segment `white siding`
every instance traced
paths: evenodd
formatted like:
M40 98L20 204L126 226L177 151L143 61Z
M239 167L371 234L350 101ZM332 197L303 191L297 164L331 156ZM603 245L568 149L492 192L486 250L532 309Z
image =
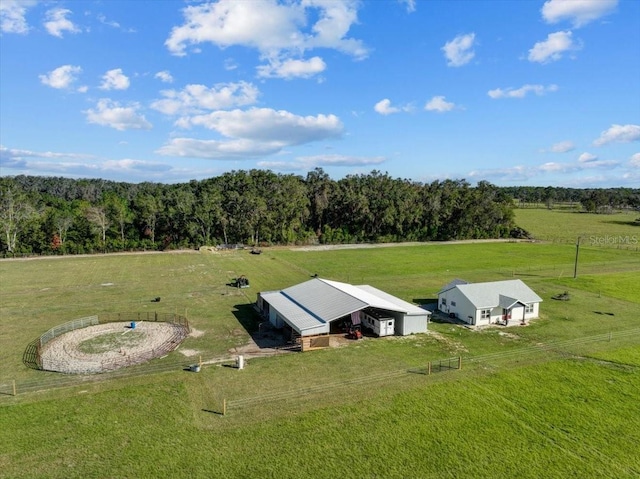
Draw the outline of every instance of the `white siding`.
M438 309L446 314L453 313L455 314L457 318L469 324L474 325L479 317L473 305L462 293L459 289L454 288L439 294L438 301ZM446 299L446 305L442 305L442 298Z

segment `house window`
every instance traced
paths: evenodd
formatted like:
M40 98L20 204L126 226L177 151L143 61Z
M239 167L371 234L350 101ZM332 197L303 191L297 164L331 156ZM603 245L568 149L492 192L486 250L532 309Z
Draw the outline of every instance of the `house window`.
M529 314L534 312L534 305L533 303L531 304L526 304L525 309L525 314Z
M452 301L451 304L451 306L455 307L456 306L456 302L454 301Z
M447 304L446 299L447 298L442 298L442 304L445 305Z
M489 309L484 309L482 310L481 311L481 319L490 319L491 315L491 310Z

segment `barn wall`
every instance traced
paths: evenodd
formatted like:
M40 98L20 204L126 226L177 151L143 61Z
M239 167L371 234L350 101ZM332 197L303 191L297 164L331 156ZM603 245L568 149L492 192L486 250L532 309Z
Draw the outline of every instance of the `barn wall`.
M424 315L403 315L402 319L396 322L396 334L403 336L418 333L422 333L427 332L428 314L425 313Z

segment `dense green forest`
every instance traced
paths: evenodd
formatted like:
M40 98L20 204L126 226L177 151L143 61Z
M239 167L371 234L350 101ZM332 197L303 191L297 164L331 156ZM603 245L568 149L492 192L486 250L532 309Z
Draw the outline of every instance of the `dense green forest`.
M448 180L425 183L393 178L378 171L333 180L321 169L315 169L304 177L262 170L234 171L209 179L179 184L140 183L134 184L101 180L22 176L0 178L0 253L6 256L29 254L71 254L136 250L159 250L241 243L251 245L418 241L509 237L515 233L513 207L523 202L548 202L551 194L553 201L585 201L590 198L588 190L533 188L499 188L487 182L479 182L474 188L464 180ZM598 190L598 204L638 207L639 190Z

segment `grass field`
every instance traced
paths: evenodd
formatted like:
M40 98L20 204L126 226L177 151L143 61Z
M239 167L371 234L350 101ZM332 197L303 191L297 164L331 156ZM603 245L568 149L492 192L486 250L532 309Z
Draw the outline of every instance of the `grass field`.
M581 244L604 247L628 247L636 250L640 249L640 222L634 221L640 217L640 212L626 211L609 214L584 213L574 209L559 208L551 210L539 208L524 208L515 210L516 224L528 231L534 233L535 237L542 240L575 243L578 237L581 237Z
M631 446L640 442L640 392L640 252L585 244L581 247L578 279L573 278L575 245L558 243L474 243L315 251L267 248L259 256L245 252L117 255L0 262L0 386L0 448L0 478L252 477L390 477L638 477L640 461ZM522 278L543 298L541 319L523 328L473 330L447 324L430 323L431 334L357 342L341 348L252 359L244 370L206 364L198 375L182 369L195 360L178 352L130 370L82 378L32 370L21 363L26 345L49 328L70 320L102 312L151 311L185 313L200 335L188 338L180 348L195 351L204 361L232 356L233 348L243 345L257 324L250 307L258 291L277 289L309 279L311 275L358 284L369 284L421 305L434 300L440 287L457 276L472 281ZM407 372L432 360L462 355L463 369L429 375ZM250 279L252 288L239 290L225 285L242 273ZM564 218L542 209L544 229ZM41 392L20 392L22 384L40 384ZM553 301L552 295L568 290L571 301ZM15 379L19 394L14 397L7 388ZM225 399L230 407L222 417ZM86 347L103 348L100 342Z

